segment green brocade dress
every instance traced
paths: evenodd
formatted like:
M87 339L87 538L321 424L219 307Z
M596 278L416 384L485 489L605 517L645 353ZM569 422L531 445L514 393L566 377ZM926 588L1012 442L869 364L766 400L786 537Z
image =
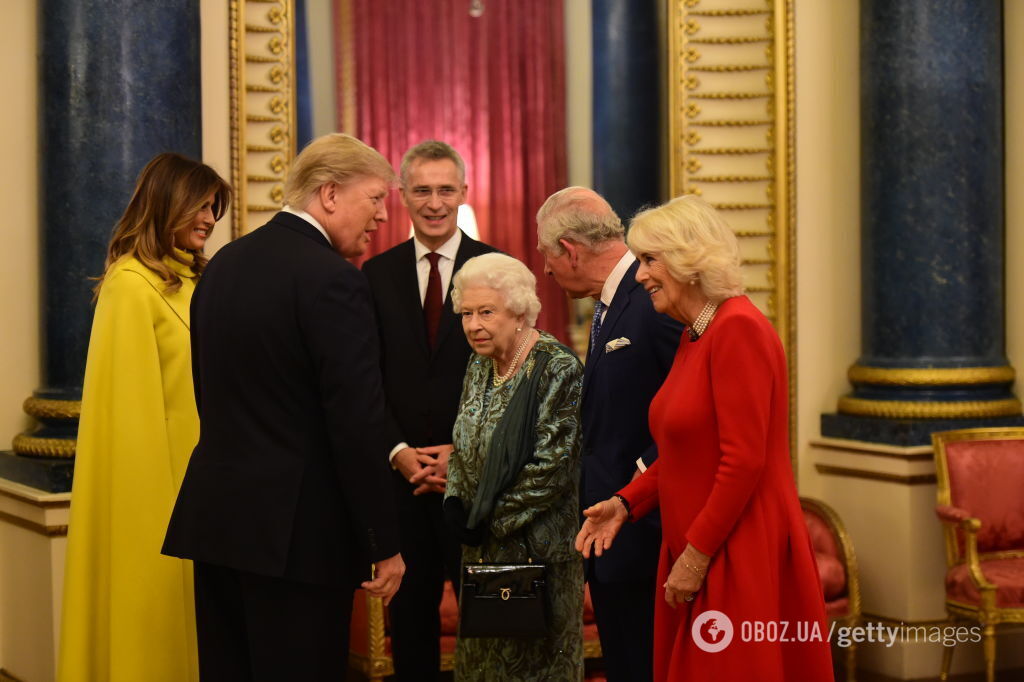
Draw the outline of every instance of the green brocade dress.
M583 678L582 621L584 586L582 559L573 546L579 526L578 489L580 474L580 428L578 407L584 370L576 356L543 331L520 371L501 387L493 387L491 359L475 354L470 358L454 432L454 451L450 457L446 497L460 497L467 506L472 502L494 430L517 387L533 369L538 349L552 354L541 378L535 453L511 487L499 496L480 547L462 546L463 563L540 561L547 565L547 587L551 619L548 638L459 638L456 648L454 678L459 681L575 681Z

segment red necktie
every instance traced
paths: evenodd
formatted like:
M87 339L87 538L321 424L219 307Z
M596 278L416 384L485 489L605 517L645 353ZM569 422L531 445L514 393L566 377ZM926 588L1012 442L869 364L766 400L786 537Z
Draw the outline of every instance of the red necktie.
M429 347L433 348L441 315L443 302L440 273L437 265L441 255L433 251L425 255L430 263L430 267L424 301L424 316Z

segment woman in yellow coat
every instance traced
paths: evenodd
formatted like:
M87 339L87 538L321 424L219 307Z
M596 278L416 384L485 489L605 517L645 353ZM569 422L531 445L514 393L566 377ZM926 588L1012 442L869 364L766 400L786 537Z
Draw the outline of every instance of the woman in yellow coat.
M203 245L229 203L230 187L211 167L168 152L156 157L142 170L127 208L114 230L100 283L86 366L68 536L58 678L62 682L180 682L198 679L191 563L159 554L170 513L199 430L190 363L189 306L195 283L204 266Z

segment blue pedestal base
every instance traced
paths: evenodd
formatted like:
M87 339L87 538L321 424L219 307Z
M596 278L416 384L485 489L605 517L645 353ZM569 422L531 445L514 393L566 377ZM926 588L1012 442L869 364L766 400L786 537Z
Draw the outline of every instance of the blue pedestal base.
M844 439L887 444L898 446L908 446L931 445L931 436L933 432L966 428L1020 426L1024 426L1024 416L1001 417L978 419L929 419L925 420L895 419L829 413L821 415L821 433L823 437Z
M13 452L5 451L0 453L0 477L25 485L52 493L71 492L74 466L74 458L63 459L41 458L14 454Z

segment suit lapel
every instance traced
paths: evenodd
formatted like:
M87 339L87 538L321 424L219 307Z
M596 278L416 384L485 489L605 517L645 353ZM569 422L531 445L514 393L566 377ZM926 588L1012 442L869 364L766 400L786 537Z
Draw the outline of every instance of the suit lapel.
M408 321L411 335L422 352L429 357L430 349L428 349L422 301L421 302L414 243L411 238L401 245L401 250L395 254L399 264L394 269L396 290L401 308L404 312L403 317Z
M609 340L616 338L615 333L618 321L631 303L632 290L639 286L634 277L639 265L638 261L633 263L627 270L619 284L606 314L597 338L585 365L584 380L584 396L588 385L587 378L594 370L605 354L604 347Z

